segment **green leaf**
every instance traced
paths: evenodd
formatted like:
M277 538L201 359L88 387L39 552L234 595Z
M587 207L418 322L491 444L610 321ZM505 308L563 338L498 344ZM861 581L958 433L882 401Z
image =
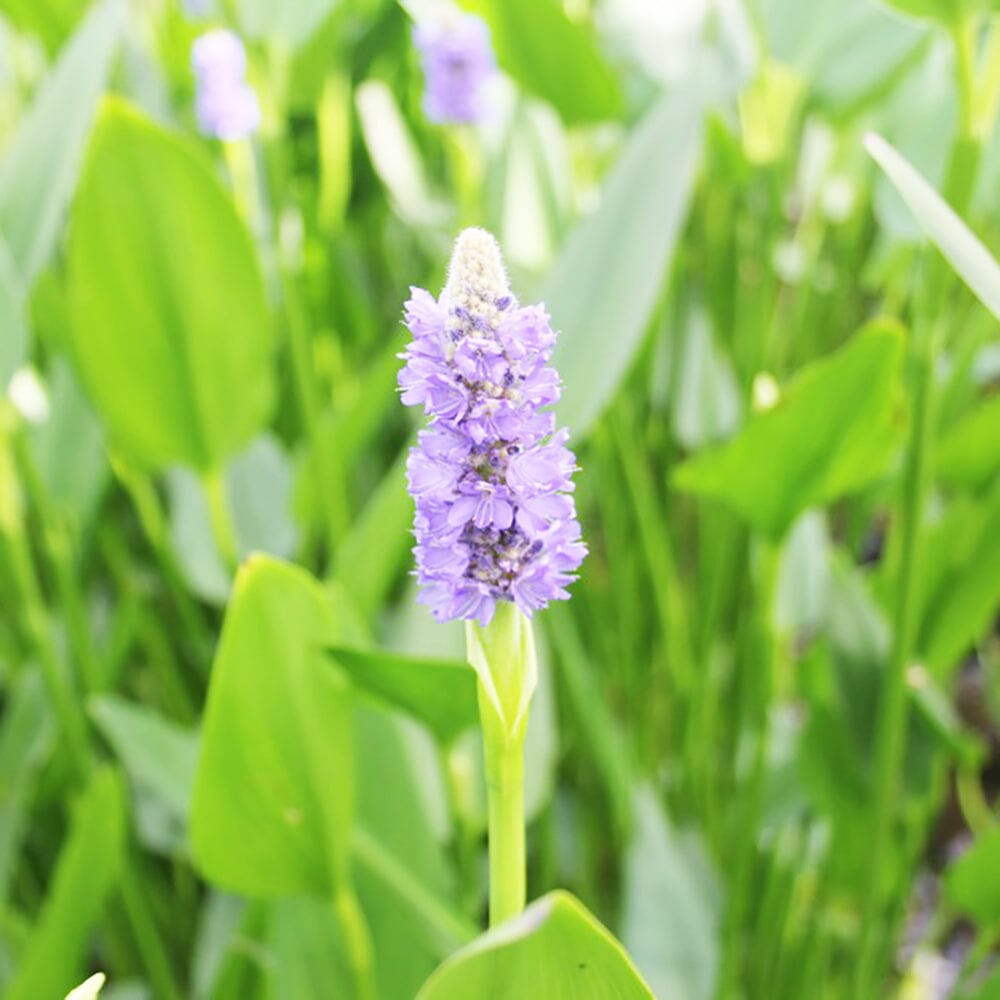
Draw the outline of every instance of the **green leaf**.
M371 930L380 997L412 997L442 959L475 937L479 929L452 904L456 879L443 846L443 823L448 823L444 790L436 787L440 756L430 737L376 705L359 704L355 716L355 752L358 768L358 818L353 843L358 892Z
M825 519L819 511L808 511L799 517L791 528L780 556L774 620L779 626L791 632L817 627L825 620L830 590L830 546Z
M271 907L269 925L270 957L267 967L267 976L270 986L267 997L319 997L320 983L324 997L350 997L356 985L344 944L332 908L326 900L298 897L274 901Z
M389 194L392 205L401 219L414 227L431 228L445 224L452 213L450 207L434 194L418 149L390 86L379 80L367 80L355 90L355 102L363 138L374 169Z
M687 215L700 145L703 104L693 86L667 94L648 114L636 130L605 183L600 207L572 232L544 287L544 298L560 336L553 359L566 384L558 415L577 437L586 434L612 398L640 346L667 272L680 229Z
M802 369L774 409L755 415L736 437L719 447L703 451L678 467L673 480L678 489L724 502L758 530L778 541L800 513L809 507L819 506L866 485L885 471L895 440L894 400L902 349L901 331L896 327L881 321L868 326L834 354Z
M4 0L0 5L3 15L18 30L37 34L49 52L56 51L73 28L88 5L89 0L48 0L41 4L34 0Z
M48 385L50 405L49 419L31 430L37 464L49 499L62 511L72 516L78 525L87 526L110 476L102 429L71 368L64 358L53 358Z
M1000 828L995 828L978 837L971 847L947 870L944 883L946 895L957 908L985 928L993 928L1000 919L1000 881L995 877L1000 868Z
M911 165L887 142L876 134L869 134L865 140L866 148L894 185L926 234L955 270L959 276L993 315L1000 320L1000 266L987 249L943 199Z
M281 41L293 49L305 43L337 4L338 0L296 0L292 3L275 3L271 0L238 0L238 14L240 25L247 36L271 42Z
M428 727L442 744L448 745L462 732L477 725L479 716L475 673L467 663L413 658L387 652L334 647L328 651L332 658L347 674L355 685L391 706L412 715Z
M995 492L983 505L964 504L950 517L945 518L930 534L924 586L926 597L922 616L923 628L919 641L926 665L934 677L943 678L959 659L986 631L995 614L1000 595L1000 492Z
M948 429L935 449L935 460L937 476L944 482L957 487L976 489L986 485L1000 473L1000 393L983 402Z
M685 327L673 413L674 428L677 439L685 448L693 450L730 435L740 423L740 398L735 376L727 358L718 348L705 310L699 307L692 310Z
M157 468L177 461L203 472L220 466L224 459L250 442L270 413L273 392L271 367L272 333L261 275L252 242L233 205L208 163L184 140L161 129L121 101L108 101L97 125L74 208L69 255L72 350L85 385L115 437L139 462Z
M291 517L292 495L292 471L289 459L280 442L268 433L259 437L226 466L225 480L238 551L242 557L258 550L280 558L290 558L295 550L299 534ZM227 600L231 584L231 575L218 551L212 529L204 487L195 475L181 468L168 471L167 481L170 504L170 538L180 566L192 590L205 601L221 604Z
M305 571L256 554L241 567L234 585L212 671L195 782L191 818L191 843L196 866L211 883L249 896L266 897L304 893L330 896L346 877L354 801L354 771L351 749L349 684L325 663L322 650L339 640L339 627L335 610L323 589Z
M767 36L767 51L784 65L793 67L809 87L810 100L835 113L850 114L881 99L911 62L916 48L927 41L925 32L920 26L909 23L869 0L837 0L803 4L796 0L764 0L761 6L761 17Z
M23 121L0 166L0 227L27 288L48 264L56 247L65 209L71 197L78 171L80 154L89 131L96 103L104 90L124 22L121 0L107 0L97 4L71 40ZM99 264L102 254L93 253Z
M685 842L669 825L663 809L650 789L644 787L635 795L636 832L625 861L625 900L621 934L635 961L658 996L672 1000L710 1000L714 995L719 966L719 890L707 860L697 843Z
M480 14L490 26L499 65L527 91L551 103L568 125L616 119L621 114L622 98L618 80L602 57L590 26L571 21L557 0L464 0L464 5Z
M521 1000L526 997L571 997L575 1000L647 1000L653 996L620 944L575 897L563 891L553 892L532 903L521 915L487 932L448 959L423 986L416 1000L476 1000L488 996L493 1000Z
M394 584L398 581L401 569L408 557L411 544L410 527L413 515L413 502L406 489L405 467L408 449L404 448L377 486L336 553L335 576L345 587L361 612L371 618L383 606Z
M90 930L103 908L108 893L116 881L124 853L125 823L125 802L120 780L113 770L106 768L95 773L74 810L69 836L61 851L45 902L37 918L15 978L4 993L6 1000L38 1000L43 997L60 997L81 980L82 962Z
M996 0L882 0L887 4L898 11L913 17L934 21L947 26L956 25L963 17L979 12L1000 12L1000 2Z
M131 780L153 792L182 820L187 818L197 759L197 740L188 730L164 718L151 709L114 695L102 695L89 701L89 712L100 730L111 745Z
M0 392L5 391L12 375L27 360L28 331L24 308L24 297L20 279L6 243L0 238L0 330L4 331L0 339Z

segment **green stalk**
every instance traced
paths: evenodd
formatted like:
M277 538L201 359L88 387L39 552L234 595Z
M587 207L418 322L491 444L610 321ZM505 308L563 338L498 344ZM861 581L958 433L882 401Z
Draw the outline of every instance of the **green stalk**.
M182 994L174 982L172 967L150 908L148 898L148 887L144 885L138 871L134 857L128 852L119 877L119 891L129 925L155 995L160 1000L180 1000Z
M771 741L771 704L776 692L780 638L775 634L774 615L779 564L777 546L768 540L760 540L754 555L754 572L756 596L755 609L747 644L750 654L745 665L747 686L741 693L741 703L746 705L744 722L756 728L753 757L746 783L743 813L739 821L739 843L734 862L735 870L725 925L725 953L719 997L727 997L737 993L737 985L745 971L744 941L743 934L749 917L757 908L759 901L753 898L753 878L757 849L756 835L763 809L769 749Z
M945 300L948 272L942 259L934 257L929 263L921 309L916 311L912 347L913 397L912 425L905 458L898 522L899 556L895 586L893 640L880 704L876 739L867 894L854 979L854 994L860 997L878 986L872 981L878 974L879 955L883 952L876 929L880 924L885 892L884 868L896 820L908 724L906 671L915 653L919 588L924 550L923 520L931 484L933 433L936 417L935 361L941 325L935 317ZM943 195L958 214L963 214L971 198L982 147L976 137L974 20L966 18L954 28L959 109L959 130L949 158Z
M495 926L519 914L524 908L526 897L526 870L524 792L524 742L529 705L538 678L531 624L512 602L499 602L492 622L484 628L470 622L467 626L467 655L479 678L478 688L488 800L490 925Z
M101 686L102 670L88 622L86 604L81 588L75 553L69 526L66 519L50 500L23 431L12 436L12 444L30 505L36 509L44 526L42 536L48 560L54 572L55 582L66 625L71 647L78 664L82 687L87 694L95 693Z
M338 889L334 897L334 912L343 934L345 945L355 982L355 995L358 1000L374 1000L377 995L377 987L374 972L373 953L370 934L366 919L353 889L349 884Z
M96 759L82 700L69 672L61 661L51 630L50 617L19 511L14 504L6 504L0 518L0 540L6 543L24 617L57 722L65 740L75 781L85 783ZM125 855L119 888L128 921L151 981L162 1000L174 1000L182 995L173 983L171 967L162 945L146 898L137 882L131 856ZM13 465L3 461L6 443L2 436L4 428L0 425L0 464L13 475ZM39 513L51 513L51 507L44 496Z
M325 512L327 557L331 564L350 526L350 514L345 475L340 457L339 442L331 435L325 442L320 432L320 414L321 406L313 376L312 345L306 318L293 277L282 271L282 287L287 329L287 338L293 380L301 424L309 446L314 474L314 484L321 509Z
M490 925L494 926L517 915L524 909L526 898L526 872L523 735L517 740L484 740L488 803L489 847L489 901Z
M93 762L81 700L59 658L50 630L48 615L42 600L41 590L25 536L20 531L6 534L6 545L12 570L22 606L23 620L37 654L39 665L51 704L67 747L74 774L80 780L84 780Z

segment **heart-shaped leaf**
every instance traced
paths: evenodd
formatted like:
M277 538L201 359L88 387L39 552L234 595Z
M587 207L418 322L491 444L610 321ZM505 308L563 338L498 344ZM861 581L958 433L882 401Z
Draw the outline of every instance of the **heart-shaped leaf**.
M575 897L559 890L534 902L519 916L487 932L448 959L427 981L418 995L418 1000L480 1000L488 995L493 1000L522 1000L526 997L571 997L575 1000L649 1000L654 996L639 974L622 946Z

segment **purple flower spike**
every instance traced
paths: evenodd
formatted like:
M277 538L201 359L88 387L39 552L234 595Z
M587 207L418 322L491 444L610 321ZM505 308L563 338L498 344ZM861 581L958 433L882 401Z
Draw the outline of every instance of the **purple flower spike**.
M414 42L421 54L425 79L424 110L428 120L436 124L473 124L483 121L488 112L488 85L495 73L495 62L488 25L475 14L452 15L439 21L418 26L414 32Z
M247 62L245 49L241 40L235 33L224 29L217 29L208 32L196 39L192 46L191 61L197 84L196 113L200 129L204 134L225 140L237 140L253 133L260 124L260 109L256 93L245 81Z
M398 377L404 405L422 406L431 421L408 456L408 487L417 504L414 528L420 597L438 620L473 619L485 626L492 619L497 601L513 601L527 617L553 600L569 598L567 589L586 554L572 496L575 456L566 446L568 430L555 431L553 412L546 409L559 397L559 376L548 363L555 338L543 305L519 307L510 291L498 245L488 232L475 228L462 231L455 245L446 286L437 301L424 289L412 288L404 319L414 339L400 356L406 363Z

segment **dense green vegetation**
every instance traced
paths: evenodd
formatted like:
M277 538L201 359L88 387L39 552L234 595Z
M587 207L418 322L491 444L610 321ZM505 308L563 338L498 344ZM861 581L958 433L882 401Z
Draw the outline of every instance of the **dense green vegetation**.
M0 992L13 1000L57 1000L93 971L108 974L101 1000L380 997L593 997L673 1000L1000 996L1000 826L995 798L1000 727L1000 269L987 248L1000 241L1000 5L988 0L462 0L488 23L500 70L487 120L472 126L429 122L413 26L439 15L436 0L191 0L0 0ZM560 334L554 357L565 387L557 412L578 458L576 502L590 552L569 600L535 616L538 674L525 749L528 911L505 937L487 936L486 801L476 688L460 622L437 624L415 600L405 457L420 419L400 405L396 384L409 286L441 291L455 233L479 225L496 234L522 304L544 301ZM221 25L242 36L261 122L249 135L222 141L199 132L191 43Z

